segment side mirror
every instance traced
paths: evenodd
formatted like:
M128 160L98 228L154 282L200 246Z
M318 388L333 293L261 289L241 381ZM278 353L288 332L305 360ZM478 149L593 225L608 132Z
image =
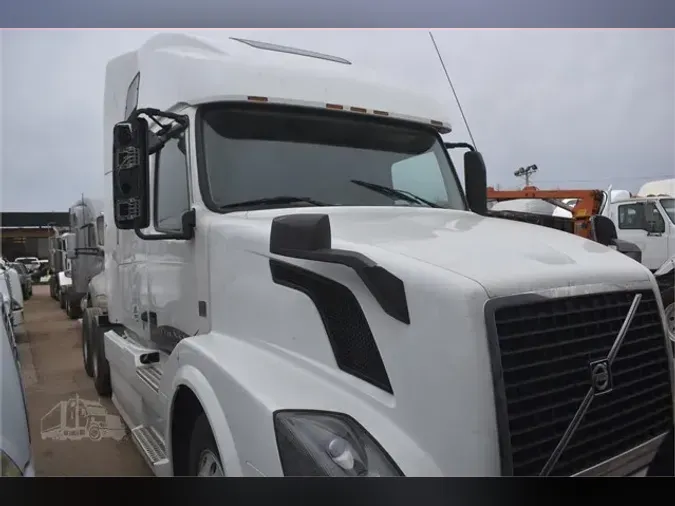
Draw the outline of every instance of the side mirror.
M122 230L147 228L150 224L148 148L148 124L144 119L133 116L130 120L116 124L113 130L113 190L114 218L117 228Z
M596 215L591 218L592 235L597 242L606 246L614 245L616 240L618 237L616 228L612 220L603 215Z
M481 153L477 151L467 151L464 155L465 187L466 196L470 210L478 214L485 215L487 212L487 173L485 164Z
M659 222L657 221L647 221L646 224L645 229L648 233L649 234L660 234L664 233L663 227L661 227Z

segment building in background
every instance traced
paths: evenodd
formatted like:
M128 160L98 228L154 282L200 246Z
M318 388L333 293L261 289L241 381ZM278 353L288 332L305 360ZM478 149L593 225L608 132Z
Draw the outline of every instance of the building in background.
M13 260L17 257L32 256L42 259L48 258L49 237L52 233L53 227L61 229L67 229L69 225L69 216L67 212L1 212L0 217L1 252L3 257L9 260Z

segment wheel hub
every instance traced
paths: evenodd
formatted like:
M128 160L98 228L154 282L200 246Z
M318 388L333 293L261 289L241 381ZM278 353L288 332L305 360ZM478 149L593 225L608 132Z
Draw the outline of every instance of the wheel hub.
M201 477L223 477L224 473L218 457L210 450L204 450L200 456L197 475Z

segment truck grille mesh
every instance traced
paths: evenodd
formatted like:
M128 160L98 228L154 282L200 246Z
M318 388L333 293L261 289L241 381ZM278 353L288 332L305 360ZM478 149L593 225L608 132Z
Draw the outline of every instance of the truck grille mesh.
M667 431L674 424L669 368L663 329L655 296L651 290L587 295L502 307L495 310L494 317L501 360L502 378L508 423L510 450L505 457L511 459L514 476L538 475L556 447L591 386L590 362L606 359L636 294L641 293L642 299L624 341L612 366L613 390L595 398L558 462L550 475L573 475L631 449Z

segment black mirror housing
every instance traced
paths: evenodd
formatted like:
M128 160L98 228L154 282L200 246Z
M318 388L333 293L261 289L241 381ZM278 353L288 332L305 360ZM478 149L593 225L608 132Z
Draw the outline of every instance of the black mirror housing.
M616 240L618 237L616 227L612 220L605 216L599 215L591 216L592 235L597 242L606 246L614 245Z
M485 164L481 153L477 151L467 151L464 155L465 187L466 196L470 210L478 214L485 215L487 212L487 173Z
M150 224L149 182L148 127L147 121L136 116L115 125L113 131L113 191L114 217L117 228L123 230L147 228Z

